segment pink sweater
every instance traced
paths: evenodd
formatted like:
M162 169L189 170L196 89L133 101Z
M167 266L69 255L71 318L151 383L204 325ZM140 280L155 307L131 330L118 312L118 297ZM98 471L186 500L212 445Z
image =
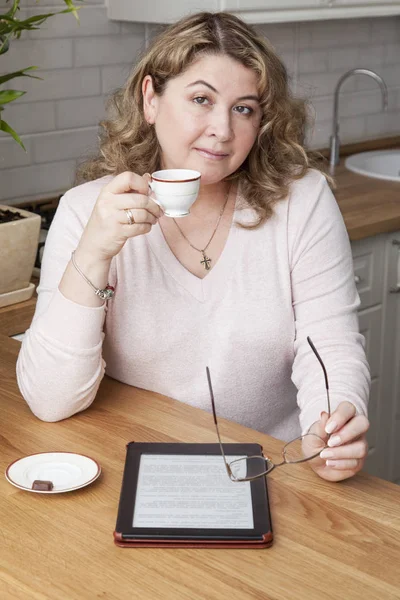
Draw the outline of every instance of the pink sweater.
M48 422L63 419L87 408L93 402L104 373L127 384L151 390L209 411L210 403L205 367L210 366L218 415L286 440L305 432L327 407L323 373L306 340L308 334L322 356L328 372L332 410L343 400L353 402L359 414L366 414L370 383L369 370L363 347L365 338L358 332L357 310L359 299L355 285L349 239L338 207L324 177L312 169L302 180L293 183L288 198L275 206L273 217L256 230L248 230L232 225L226 245L217 263L203 280L189 273L172 254L157 224L149 234L130 239L111 265L109 282L117 287L115 297L105 306L97 308L83 306L66 299L58 289L58 285L107 177L81 185L67 192L62 199L47 238L35 316L22 344L17 365L17 376L21 392L35 415ZM242 199L238 198L233 221L251 219L252 209L238 209Z

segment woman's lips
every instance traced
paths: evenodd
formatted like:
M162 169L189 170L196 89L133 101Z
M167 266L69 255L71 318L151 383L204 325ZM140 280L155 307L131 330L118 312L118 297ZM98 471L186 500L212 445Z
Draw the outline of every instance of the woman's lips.
M228 156L228 154L220 153L215 153L205 149L199 148L195 148L196 151L202 156L211 160L222 160Z

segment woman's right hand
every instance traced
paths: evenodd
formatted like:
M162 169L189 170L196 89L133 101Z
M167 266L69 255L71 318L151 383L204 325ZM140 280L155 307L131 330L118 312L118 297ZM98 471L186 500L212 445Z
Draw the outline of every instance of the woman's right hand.
M150 176L146 174L142 177L132 172L127 171L118 175L108 184L101 191L88 222L84 230L78 246L79 254L90 254L91 259L108 262L119 253L128 239L140 235L148 233L162 214L162 210L148 195L149 188L148 183ZM134 220L134 224L129 224L128 218L125 209L130 209Z

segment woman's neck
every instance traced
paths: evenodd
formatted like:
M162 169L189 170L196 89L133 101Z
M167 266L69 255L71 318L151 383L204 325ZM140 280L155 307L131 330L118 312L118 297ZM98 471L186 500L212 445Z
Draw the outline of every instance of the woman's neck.
M223 181L215 184L205 186L201 186L198 196L190 211L193 216L197 218L201 218L207 215L213 214L220 211L226 202L229 191L230 193L231 183Z

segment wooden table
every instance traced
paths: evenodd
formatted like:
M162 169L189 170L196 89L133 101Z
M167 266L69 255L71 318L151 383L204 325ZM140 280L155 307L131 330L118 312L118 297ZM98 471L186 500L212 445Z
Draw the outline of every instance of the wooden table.
M130 387L105 377L93 407L81 414L59 423L43 423L32 415L19 393L14 374L19 342L0 335L0 458L2 472L10 462L27 454L44 451L71 451L90 455L99 461L103 470L102 476L91 486L71 493L49 496L28 493L12 487L4 477L0 477L0 599L5 600L114 600L137 599L210 600L214 599L321 600L385 600L400 598L400 486L363 474L341 484L328 483L318 478L306 464L281 467L268 477L275 542L271 549L259 550L151 549L122 549L114 546L112 534L115 526L126 444L130 440L149 441L216 442L211 414L155 394ZM222 440L229 442L260 442L273 458L278 458L282 442L233 423L221 420Z

